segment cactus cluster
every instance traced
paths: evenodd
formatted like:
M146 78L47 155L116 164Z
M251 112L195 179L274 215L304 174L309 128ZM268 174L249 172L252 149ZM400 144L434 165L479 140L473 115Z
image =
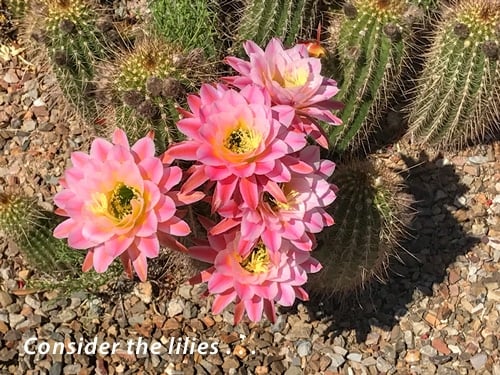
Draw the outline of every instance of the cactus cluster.
M407 4L405 0L354 0L343 5L343 13L333 16L340 17L340 29L338 35L332 29L331 36L334 40L330 40L327 44L336 46L342 74L338 77L340 90L338 99L346 105L340 114L344 126L329 128L329 136L331 143L339 154L349 148L357 147L376 126L381 111L385 109L389 100L398 87L407 54L407 48L410 30L406 25L404 16L407 9Z
M286 45L290 45L296 42L303 33L308 33L316 28L316 17L319 0L245 0L236 34L235 44L239 47L244 40L252 40L260 45L264 45L273 37L278 37L282 39Z
M446 147L463 145L472 140L477 141L499 129L500 115L500 79L499 44L500 2L496 0L463 0L445 12L443 19L437 27L432 45L426 57L425 68L415 88L416 97L409 110L408 120L410 133L414 141L422 144L431 143Z
M323 265L322 271L311 276L310 287L313 294L328 296L337 295L341 297L362 288L374 278L384 279L388 258L396 254L405 235L405 226L409 224L411 200L403 191L403 182L402 177L385 165L385 159L375 158L371 160L351 161L340 166L334 175L334 180L339 189L338 196L330 209L336 223L332 227L326 228L318 236L318 248L312 253Z
M421 63L424 68L418 80L406 82L404 88L415 85L408 112L409 136L416 142L458 147L471 140L480 140L497 130L500 122L500 68L499 64L500 0L349 0L329 17L329 36L323 44L328 51L322 62L332 72L327 74L339 82L340 92L335 98L346 105L339 114L343 122L342 126L328 128L330 142L336 154L344 154L368 143L370 134L381 124L382 115L394 100L402 99L399 92L406 68L418 70ZM112 124L125 130L131 144L153 130L158 154L171 143L181 139L176 127L179 106L183 106L186 94L197 89L201 82L210 81L218 59L225 53L219 15L225 3L212 0L148 0L151 24L142 26L145 36L127 44L126 50L118 51L116 40L121 37L113 22L103 22L97 4L90 0L35 0L28 16L39 29L39 40L45 44L64 93L86 119L92 120L105 108L114 114ZM341 164L332 181L341 188L331 211L337 224L321 233L315 256L324 264L324 270L311 279L312 291L323 295L348 293L361 287L370 279L383 277L388 257L395 254L404 231L409 202L402 192L401 177L388 169L382 159L372 159ZM230 37L233 50L241 50L242 42L251 39L263 48L272 37L280 37L288 47L315 31L323 15L318 9L326 3L319 0L241 0L241 6L233 18L238 20ZM60 255L72 250L52 237L50 220L41 217L29 199L1 194L0 199L0 227L18 243L28 257L49 273L72 267L73 262L60 261ZM29 2L21 0L4 0L14 15L22 15ZM428 48L421 57L416 54ZM427 45L429 34L432 46Z

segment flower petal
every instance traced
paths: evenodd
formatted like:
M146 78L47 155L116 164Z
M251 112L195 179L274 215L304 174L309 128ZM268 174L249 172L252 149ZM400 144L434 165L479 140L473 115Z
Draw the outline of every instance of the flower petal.
M236 295L235 291L228 290L216 296L212 305L212 310L213 314L220 314L224 308L228 306L235 299Z
M172 235L179 236L185 236L192 232L189 226L186 222L182 220L177 217L173 217L167 221L158 224L158 230Z
M136 238L135 243L139 251L148 258L155 258L158 256L160 247L159 246L159 242L157 236L152 236L146 237L140 237Z
M122 129L116 128L112 136L112 142L116 145L120 145L127 149L129 149L130 148L126 133L122 130Z

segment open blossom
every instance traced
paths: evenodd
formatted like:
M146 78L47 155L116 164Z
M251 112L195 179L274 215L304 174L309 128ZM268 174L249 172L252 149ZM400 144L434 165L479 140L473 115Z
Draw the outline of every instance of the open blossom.
M235 302L234 317L235 325L241 320L245 310L252 321L259 321L264 313L270 321L274 322L276 317L275 302L283 306L292 306L296 298L303 300L308 300L308 294L301 286L307 282L307 273L314 273L320 270L321 266L317 260L311 257L311 253L298 250L287 241L283 242L278 252L270 252L261 241L245 242L244 246L240 246L240 232L236 229L217 236L209 236L209 245L190 247L189 252L191 256L202 261L213 264L210 268L191 280L191 283L208 282L208 293L216 295L212 307L213 314L218 314L232 302Z
M254 210L239 199L227 202L218 212L224 219L210 230L212 234L219 234L236 226L241 226L241 237L248 241L254 241L260 237L265 245L272 251L276 251L281 247L282 238L289 240L293 245L302 250L309 251L314 247L314 237L310 234L319 232L326 226L334 224L333 218L324 209L333 202L336 196L337 187L326 180L333 174L335 164L328 160L321 160L318 146L309 146L292 156L312 166L313 171L306 175L293 172L290 181L279 184L271 182L261 187L259 204Z
M126 271L131 275L133 266L140 279L144 281L147 276L147 258L153 258L159 255L160 240L170 244L177 242L170 235L184 236L191 232L187 223L175 216L178 202L176 193L170 190L181 181L182 173L181 168L165 166L154 154L155 150L153 140L149 137L142 138L130 147L125 133L118 128L113 134L112 143L100 138L94 139L89 154L78 152L72 153L71 158L73 166L67 170L60 182L64 189L55 196L54 201L59 208L56 213L70 217L54 229L54 236L58 238L68 238L68 245L77 249L89 249L82 270L87 271L93 267L98 272L104 272L115 258L120 257Z
M228 57L224 60L241 75L240 76L228 77L225 80L240 88L250 84L256 84L266 89L270 94L274 104L289 105L295 109L297 117L294 123L301 130L319 140L324 147L326 140L320 127L315 123L317 119L335 125L341 124L341 120L333 114L331 110L342 108L342 104L331 99L338 91L336 81L321 75L321 60L315 57L310 57L306 45L298 44L289 49L285 49L279 39L273 38L263 50L251 40L244 43L244 48L251 61L245 61L236 57Z
M206 84L200 89L200 96L192 95L188 97L188 103L192 113L183 111L184 118L177 123L178 128L189 138L169 148L162 157L164 161L170 162L174 159L192 160L200 162L190 169L191 175L184 184L182 190L186 194L207 181L216 181L212 204L213 211L217 210L221 203L232 198L235 191L239 191L246 202L253 208L258 204L258 176L263 176L279 183L290 180L290 169L286 163L286 155L299 150L307 144L303 134L287 129L294 115L289 107L271 107L270 97L264 89L253 85L248 85L239 92L224 85L213 86Z

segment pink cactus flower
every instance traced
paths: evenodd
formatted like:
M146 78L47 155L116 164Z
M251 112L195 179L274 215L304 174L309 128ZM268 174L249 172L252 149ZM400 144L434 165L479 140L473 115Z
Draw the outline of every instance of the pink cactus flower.
M338 93L337 82L321 75L321 59L314 57L310 57L305 44L298 44L289 49L284 49L283 45L279 39L273 38L268 44L264 51L252 41L244 42L244 48L251 61L245 61L236 57L228 57L224 60L241 75L240 76L226 77L226 81L240 88L250 84L256 84L264 88L270 93L273 104L288 105L294 108L299 118L294 122L299 126L301 130L319 140L324 147L325 140L321 127L316 124L317 119L337 126L342 123L340 119L332 113L332 109L340 109L344 106L339 102L331 99Z
M312 166L313 171L306 175L293 172L290 181L278 184L271 181L260 189L260 200L256 209L251 208L238 198L223 205L218 212L224 219L211 229L211 234L216 235L240 225L242 239L252 242L261 237L264 244L270 251L276 251L282 246L282 239L286 239L299 249L309 252L315 246L313 233L319 233L325 226L329 226L334 223L333 219L325 210L336 198L337 187L327 181L334 171L335 164L328 160L320 160L319 146L309 146L292 156Z
M172 188L180 182L182 175L181 168L164 166L158 157L154 156L155 148L151 137L142 138L130 148L126 135L122 130L118 129L113 133L112 143L98 137L92 142L90 153L74 152L71 156L73 166L67 170L60 182L64 189L55 196L54 201L59 208L56 213L70 217L54 229L54 236L58 238L68 238L68 245L77 249L89 249L83 265L83 272L94 267L97 272L104 272L115 258L120 257L126 271L131 276L133 266L140 279L144 281L147 277L147 259L158 256L161 241L170 245L178 244L170 235L184 236L190 233L190 229L186 222L175 216L180 197ZM184 204L203 198L199 196L184 199Z
M182 111L184 118L177 123L178 128L187 136L187 140L172 146L164 153L163 160L167 162L177 159L200 161L190 169L191 175L180 190L186 194L207 181L216 181L212 204L213 211L217 210L221 203L232 198L235 191L239 191L246 202L252 207L256 207L258 199L258 176L264 176L276 182L284 182L290 180L290 171L283 159L287 155L303 148L307 144L303 134L293 131L288 128L294 115L290 107L277 106L271 107L270 97L264 89L253 85L248 85L239 92L224 85L213 86L206 84L201 87L200 96L192 95L188 97L188 103L192 112Z
M212 312L217 315L232 302L235 301L234 318L234 324L240 323L245 311L250 319L255 322L260 320L263 312L272 323L276 319L275 302L283 306L291 306L297 298L304 300L308 300L308 294L301 286L307 282L307 273L314 273L320 270L321 266L317 260L311 257L311 253L298 250L288 242L284 240L278 252L270 252L261 241L253 242L245 242L243 246L239 244L241 240L239 231L235 229L218 236L209 236L207 245L196 246L189 249L189 254L195 258L214 265L191 280L192 283L208 282L208 293L216 295L212 307Z

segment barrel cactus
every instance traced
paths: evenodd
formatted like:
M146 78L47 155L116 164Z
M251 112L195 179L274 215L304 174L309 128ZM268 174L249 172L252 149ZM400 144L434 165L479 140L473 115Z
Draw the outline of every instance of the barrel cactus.
M407 59L412 34L411 27L407 24L405 14L410 5L404 0L353 0L343 5L343 12L334 14L329 33L330 37L326 43L330 49L336 51L341 68L340 77L335 77L339 82L340 91L337 98L346 105L340 114L344 126L328 128L330 141L338 153L357 147L364 143L377 126L381 114L386 108L389 101L400 85L402 72Z
M426 56L425 67L421 77L417 81L416 96L409 110L408 118L410 134L414 142L422 144L431 143L441 147L459 147L471 142L482 140L498 131L500 122L500 64L499 60L500 14L500 2L496 0L464 0L447 9L440 24L435 28L433 44Z
M333 295L342 297L362 288L374 278L382 279L385 275L389 257L397 254L401 242L405 235L405 226L409 223L411 199L403 190L403 178L387 166L385 159L373 158L368 160L358 161L351 161L339 166L332 178L339 189L336 201L332 204L331 212L336 224L323 230L318 236L318 246L312 253L323 265L323 269L318 273L310 276L310 289L313 295L328 297Z
M316 29L316 16L320 1L316 0L285 0L281 1L269 0L245 0L243 6L240 21L236 33L236 45L240 46L242 41L251 40L262 46L266 44L273 37L278 37L282 39L286 45L294 44L304 32L308 32Z

